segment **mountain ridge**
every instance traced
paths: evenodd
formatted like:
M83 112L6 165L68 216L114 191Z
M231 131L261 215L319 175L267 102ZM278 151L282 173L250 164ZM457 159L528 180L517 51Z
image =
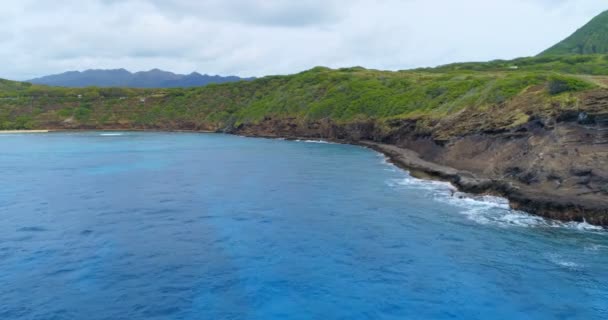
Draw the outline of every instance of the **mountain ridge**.
M234 82L251 80L255 78L243 78L236 76L225 76L202 74L195 72L188 74L178 74L156 68L147 71L131 72L123 68L117 69L90 69L82 71L68 71L63 73L44 76L26 81L30 83L44 85L79 88L92 86L101 87L118 87L141 88L163 88L196 87L211 84Z

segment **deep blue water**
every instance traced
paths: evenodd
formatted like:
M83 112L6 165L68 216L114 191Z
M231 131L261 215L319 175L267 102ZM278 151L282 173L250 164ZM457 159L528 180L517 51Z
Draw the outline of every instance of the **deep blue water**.
M488 197L459 199L445 183L420 181L386 163L379 154L356 146L258 139L212 134L133 133L114 134L91 132L0 136L0 319L608 319L608 234L584 224L554 223L509 210L503 200Z

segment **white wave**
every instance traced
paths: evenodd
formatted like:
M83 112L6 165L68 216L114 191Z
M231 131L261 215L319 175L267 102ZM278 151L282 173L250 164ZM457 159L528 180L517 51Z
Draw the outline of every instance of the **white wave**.
M377 153L377 154L380 159L380 163L386 167L384 170L386 171L393 172L398 172L400 169L392 164L387 156L381 153Z
M390 161L389 157L381 153L378 153L380 160L381 158L381 163L390 167L392 167L389 169L397 169L396 166L392 165Z
M548 254L547 256L548 260L557 265L557 266L564 267L569 269L573 269L578 270L576 269L581 269L583 266L575 262L564 259L561 255L555 254Z
M436 201L447 203L460 209L459 212L471 220L481 224L490 224L505 227L511 226L524 227L529 227L548 226L547 220L537 216L533 216L524 212L512 210L507 199L493 196L477 196L459 192L451 194L439 194L434 197Z
M122 136L125 134L123 133L102 133L98 135L102 136Z
M310 143L327 144L332 144L334 143L322 140L301 140L299 139L294 141L301 142Z
M391 187L423 190L427 192L427 196L439 202L445 203L457 208L459 213L465 216L470 220L483 225L493 225L503 227L547 227L566 228L579 231L604 232L604 228L592 225L586 222L563 222L547 219L521 211L511 209L507 199L500 197L485 195L474 195L460 192L451 184L447 182L418 179L408 175L404 178L400 179L393 179L386 182Z
M580 265L574 262L568 261L555 261L555 263L561 266L574 269L578 269L580 266Z
M588 223L585 221L581 222L572 222L564 223L564 226L574 229L582 231L602 231L606 230L603 227L592 225Z
M442 181L432 180L425 180L419 179L412 177L408 174L406 178L400 179L393 179L388 181L387 183L389 186L398 187L396 186L407 187L417 189L433 190L446 191L456 191L456 189L451 183ZM389 166L397 168L391 164L387 162Z
M591 244L584 247L584 249L585 251L596 252L603 250L607 248L608 248L608 246L597 244Z

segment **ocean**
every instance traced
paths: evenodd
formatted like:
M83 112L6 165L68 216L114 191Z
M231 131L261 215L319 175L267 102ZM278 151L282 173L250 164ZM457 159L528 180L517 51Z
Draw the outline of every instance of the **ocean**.
M510 210L505 199L464 195L446 183L420 180L388 163L382 155L361 147L311 141L285 141L216 134L133 132L73 132L0 135L0 319L495 319L608 319L608 232L584 223L561 223Z

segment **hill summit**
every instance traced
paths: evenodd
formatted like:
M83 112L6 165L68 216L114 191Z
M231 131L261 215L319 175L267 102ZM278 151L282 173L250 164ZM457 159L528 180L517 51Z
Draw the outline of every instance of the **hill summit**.
M604 11L569 37L543 52L539 55L558 55L581 54L604 54L608 53L608 11Z

